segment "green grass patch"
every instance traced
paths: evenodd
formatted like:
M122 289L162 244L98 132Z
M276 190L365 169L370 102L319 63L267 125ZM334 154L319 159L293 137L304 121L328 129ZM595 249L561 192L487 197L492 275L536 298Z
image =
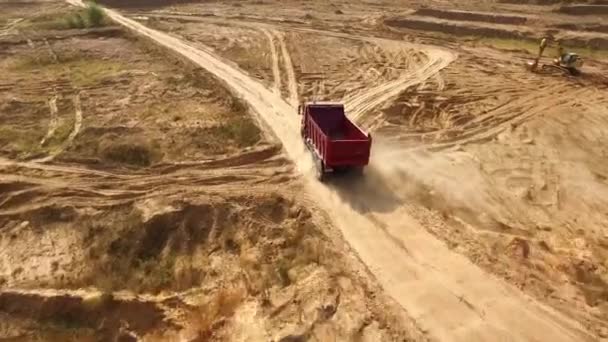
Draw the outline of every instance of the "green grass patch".
M0 150L10 154L12 158L25 159L41 156L50 153L59 151L73 130L75 120L72 106L68 108L61 108L61 114L58 119L58 125L51 136L42 145L41 143L48 129L48 122L44 120L34 127L29 123L25 125L17 122L10 124L7 123L0 126Z
M105 78L115 74L120 71L125 69L125 65L119 62L102 60L100 59L92 59L90 60L81 60L68 62L66 66L70 71L71 79L75 86L80 87L84 87L89 86L98 82Z
M228 139L233 141L240 147L245 147L253 145L259 141L261 137L260 131L253 121L253 120L247 117L243 117L232 120L226 124L218 127L218 135L222 138Z
M108 25L110 21L105 15L102 8L98 5L91 2L83 9L77 9L71 10L66 13L65 11L58 11L42 14L29 19L20 26L23 28L27 28L35 30L54 30L77 29L100 27Z
M97 27L105 25L105 15L101 7L100 7L95 3L90 3L85 10L86 22L92 27Z
M11 67L12 70L21 72L39 68L53 65L58 63L50 53L43 53L45 54L26 55L14 60Z
M118 141L104 141L100 146L100 154L103 159L115 163L141 167L149 166L162 158L162 156L157 146L143 139L118 139Z
M59 125L52 135L46 142L44 146L48 151L54 151L60 148L66 141L74 128L75 120L74 115L72 114L68 117L60 119Z
M2 126L0 129L0 149L9 152L14 158L25 159L33 155L43 154L44 150L40 145L41 135L37 132L29 131L10 126Z
M22 72L33 70L39 70L49 78L58 78L62 75L68 76L76 87L86 87L92 85L125 69L126 65L120 62L100 59L101 58L90 57L77 53L67 52L69 53L58 53L57 60L49 53L24 56L16 60L12 64L12 70Z
M21 134L22 133L18 130L10 126L0 126L0 146L11 142L18 138Z
M200 147L206 148L215 151L219 151L224 150L227 145L234 145L240 148L252 146L261 140L261 131L253 121L252 119L246 116L241 117L233 118L224 123L204 129L204 131L198 134L200 135L198 141Z
M208 114L213 120L217 120L205 127L191 127L187 128L188 140L193 143L192 147L206 152L217 153L228 153L234 148L241 148L253 146L262 140L262 132L247 112L247 107L239 100L230 99L222 104L221 117L217 118L216 114L201 112L196 106L189 102L172 102L151 104L144 108L136 116L153 124L159 119L176 122L186 121L185 125L188 126L188 121L199 119L204 122L209 119ZM169 150L174 150L169 154L179 153L180 146L175 151L173 146L168 146ZM179 136L178 140L183 140L184 136Z
M536 42L529 40L505 39L499 38L480 38L476 40L484 45L488 45L495 48L503 50L520 51L524 51L531 54L534 54L538 52L538 47L539 42ZM545 54L554 55L557 51L554 49L548 48L545 50Z

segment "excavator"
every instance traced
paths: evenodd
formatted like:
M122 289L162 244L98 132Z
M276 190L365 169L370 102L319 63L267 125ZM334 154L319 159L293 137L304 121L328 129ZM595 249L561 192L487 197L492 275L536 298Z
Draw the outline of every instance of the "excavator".
M574 75L579 75L583 62L582 58L578 54L571 52L565 52L559 41L556 41L558 49L558 53L557 58L554 59L552 64L542 64L540 67L541 70L554 69ZM535 72L539 69L539 62L547 46L550 39L548 38L543 38L539 46L539 51L537 56L534 61L527 62L528 69Z

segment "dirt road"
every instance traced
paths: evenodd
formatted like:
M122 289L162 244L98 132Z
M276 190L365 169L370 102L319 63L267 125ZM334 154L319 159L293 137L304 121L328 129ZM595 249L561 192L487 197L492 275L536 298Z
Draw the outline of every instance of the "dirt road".
M224 61L209 50L197 49L177 38L148 28L109 9L107 14L117 22L184 56L220 78L256 111L269 129L283 145L287 153L309 180L308 191L333 218L345 237L387 292L415 318L420 327L432 337L442 341L540 341L583 341L593 339L580 325L546 307L499 280L485 273L462 256L455 254L431 235L405 212L403 200L387 199L390 194L367 191L350 190L346 196L314 181L310 175L311 162L297 134L299 122L293 106L282 99L278 93L266 88L233 65ZM363 112L404 89L431 76L450 62L450 55L444 52L436 53L429 47L419 47L428 54L428 62L416 73L408 76L407 84L402 79L360 95L350 103L356 113ZM392 161L375 159L373 163L389 163ZM381 210L377 208L381 202L387 202L387 206ZM393 187L399 185L399 181L393 180ZM68 0L78 6L78 1Z

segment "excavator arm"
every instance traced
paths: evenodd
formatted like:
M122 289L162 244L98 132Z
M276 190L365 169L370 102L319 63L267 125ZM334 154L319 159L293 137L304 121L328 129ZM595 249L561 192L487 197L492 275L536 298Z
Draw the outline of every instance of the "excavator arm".
M582 60L577 54L573 53L565 53L560 41L556 40L558 57L554 61L554 65L543 65L543 68L547 67L551 67L570 72L572 74L578 73L578 68L582 67ZM543 38L539 45L539 49L538 54L532 62L528 62L528 66L531 71L536 71L539 65L540 59L542 58L543 54L549 43L549 38Z
M543 54L547 46L547 38L543 38L540 43L539 48L538 54L531 66L531 70L534 71L537 69L539 61Z

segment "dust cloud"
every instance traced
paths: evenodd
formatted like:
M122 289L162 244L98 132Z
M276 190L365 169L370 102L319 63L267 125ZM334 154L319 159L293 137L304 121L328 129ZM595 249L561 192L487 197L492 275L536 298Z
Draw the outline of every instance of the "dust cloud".
M394 189L395 196L400 198L404 203L421 202L429 208L438 210L444 214L457 212L461 215L472 216L468 219L477 219L491 217L498 219L501 215L497 207L497 198L490 193L491 182L486 176L481 168L481 164L471 154L461 151L442 151L432 152L415 149L404 149L397 146L388 141L377 141L374 147L373 162L370 172L379 174L375 176L384 182L386 188ZM473 215L473 211L484 214L479 216Z

